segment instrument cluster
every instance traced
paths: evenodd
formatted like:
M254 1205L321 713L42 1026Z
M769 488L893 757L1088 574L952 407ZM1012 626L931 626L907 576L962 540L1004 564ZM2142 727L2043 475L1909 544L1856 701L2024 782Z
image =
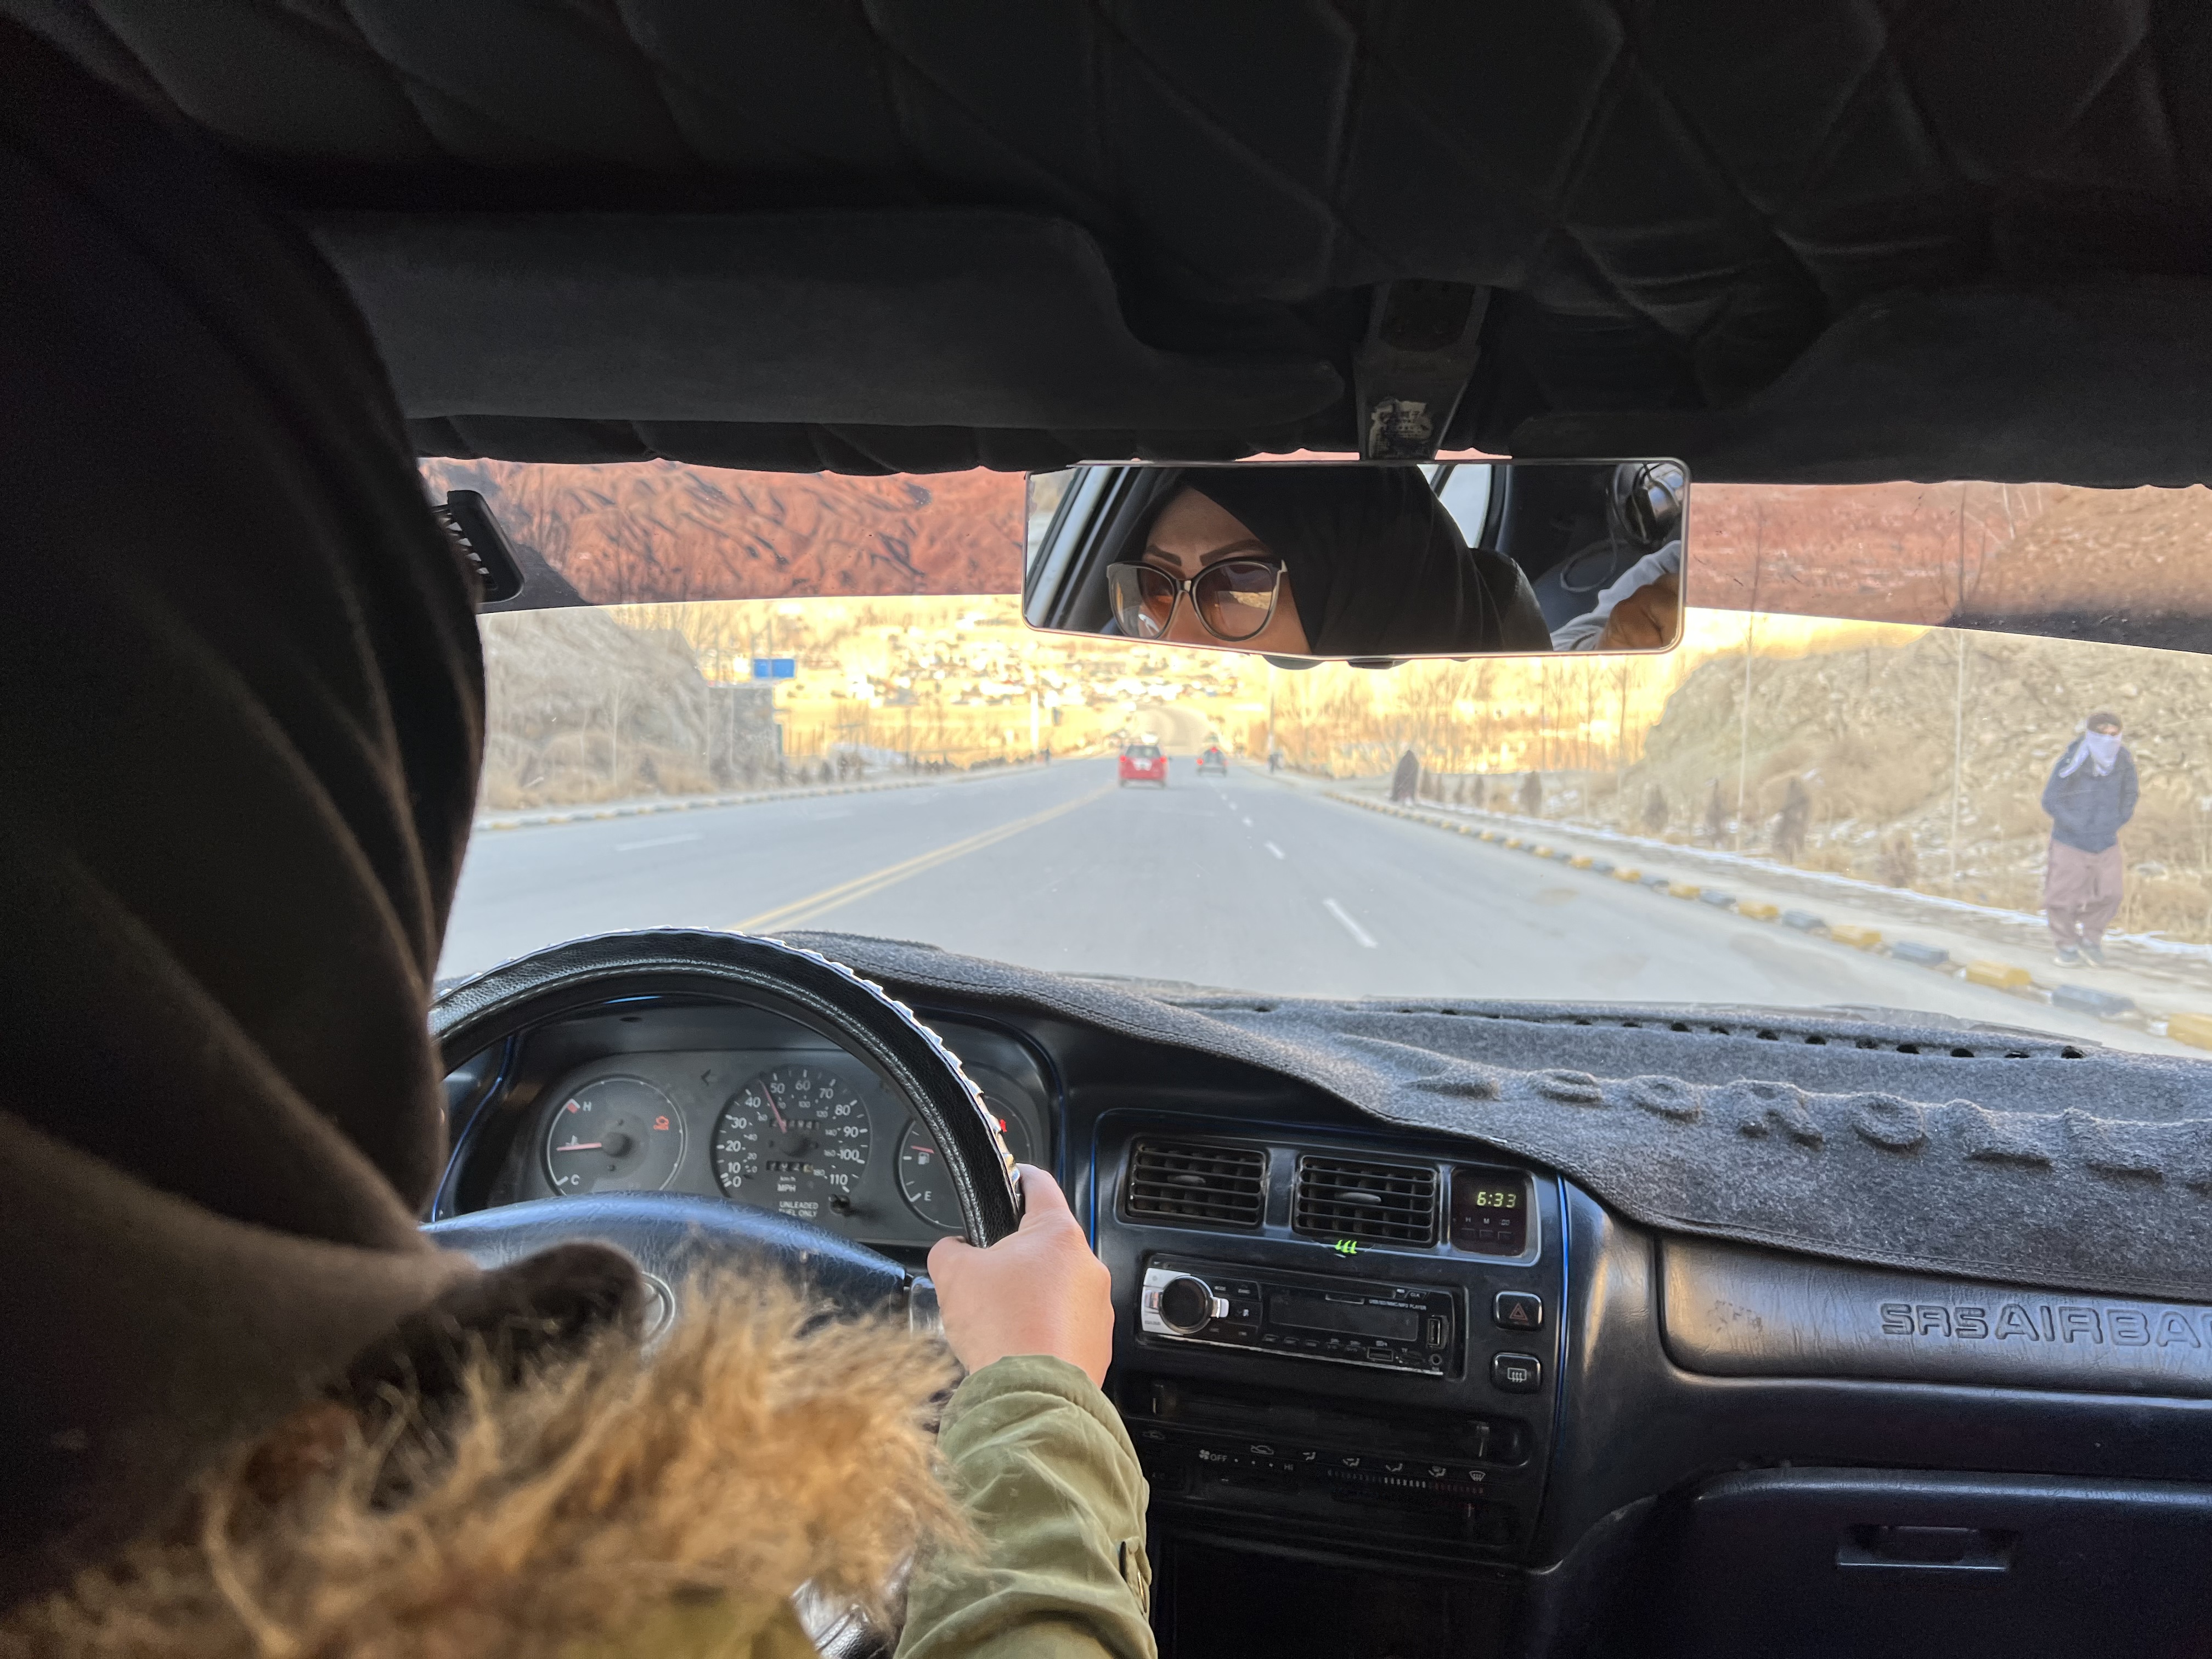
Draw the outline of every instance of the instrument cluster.
M866 1064L815 1032L752 1010L724 1030L702 1030L696 1010L574 1022L538 1056L537 1078L519 1078L511 1091L520 1110L488 1203L620 1192L670 1191L750 1203L871 1244L927 1244L962 1227L958 1206L934 1139ZM1016 1159L1036 1164L1048 1156L1042 1078L1022 1046L996 1032L943 1024L939 1030L982 1094ZM701 1036L723 1036L732 1046L693 1046ZM604 1029L605 1045L589 1041L589 1027Z

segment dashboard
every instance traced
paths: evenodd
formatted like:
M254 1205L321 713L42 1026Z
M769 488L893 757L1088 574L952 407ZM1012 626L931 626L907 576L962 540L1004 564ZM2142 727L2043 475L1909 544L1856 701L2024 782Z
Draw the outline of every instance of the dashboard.
M1066 1015L944 1005L915 1009L961 1059L1018 1157L1055 1170L1114 1279L1116 1350L1108 1382L1150 1480L1156 1625L1165 1655L1257 1650L1364 1652L2014 1654L2069 1645L2179 1654L2212 1613L2197 1543L2212 1528L2212 1309L2033 1295L1669 1235L1631 1223L1562 1174L1460 1139L1379 1122L1317 1088L1220 1056L1164 1047ZM767 1009L642 996L549 1022L469 1060L447 1080L454 1149L432 1218L586 1192L659 1190L759 1206L919 1267L929 1244L960 1224L930 1142L865 1063L817 1033ZM1999 1343L2009 1303L2049 1340Z

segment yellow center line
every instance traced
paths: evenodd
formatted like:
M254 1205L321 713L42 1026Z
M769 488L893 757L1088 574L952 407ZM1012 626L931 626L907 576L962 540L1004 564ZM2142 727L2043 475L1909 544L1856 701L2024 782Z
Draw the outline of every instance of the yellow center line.
M738 924L738 932L760 933L811 919L821 913L878 893L896 884L1038 826L1112 793L1113 786L1102 786L1099 789L1018 820L998 826L929 852L854 878L751 917Z

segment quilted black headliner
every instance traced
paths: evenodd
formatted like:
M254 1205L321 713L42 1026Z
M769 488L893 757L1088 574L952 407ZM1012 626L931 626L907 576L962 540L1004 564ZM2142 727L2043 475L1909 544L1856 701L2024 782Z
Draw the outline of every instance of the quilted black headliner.
M2117 483L2212 479L2212 428L2197 362L2211 354L2212 13L2194 0L2080 0L2005 6L1875 0L1462 3L1083 3L1071 0L0 0L107 76L216 134L302 215L543 214L998 209L1079 226L1101 249L1123 321L1141 348L1192 360L1331 367L1347 385L1376 284L1420 277L1488 289L1478 363L1446 441L1498 450L1673 449L1711 477L1833 478L1960 473ZM1048 428L804 419L672 420L579 393L574 413L515 412L487 390L473 407L410 408L426 453L579 459L654 454L756 466L863 471L1036 465L1112 452L1193 458L1276 447L1354 447L1352 402L1237 428L1164 419L1135 430L1068 411ZM1984 331L1935 368L1923 348L1960 293ZM2144 278L2161 307L2154 330L2127 321ZM2056 313L2075 331L2054 362L2046 333Z

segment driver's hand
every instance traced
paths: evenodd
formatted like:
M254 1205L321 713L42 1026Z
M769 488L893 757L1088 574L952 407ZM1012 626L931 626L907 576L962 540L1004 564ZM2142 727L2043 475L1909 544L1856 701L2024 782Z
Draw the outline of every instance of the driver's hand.
M1102 1385L1111 1358L1114 1322L1109 1269L1094 1255L1056 1181L1041 1169L1019 1165L1025 1208L1018 1231L984 1250L950 1236L939 1241L927 1257L947 1339L958 1361L972 1373L1004 1357L1042 1354L1065 1359Z
M1601 652L1660 648L1673 643L1680 629L1681 609L1680 584L1675 574L1669 572L1618 602L1594 648Z

